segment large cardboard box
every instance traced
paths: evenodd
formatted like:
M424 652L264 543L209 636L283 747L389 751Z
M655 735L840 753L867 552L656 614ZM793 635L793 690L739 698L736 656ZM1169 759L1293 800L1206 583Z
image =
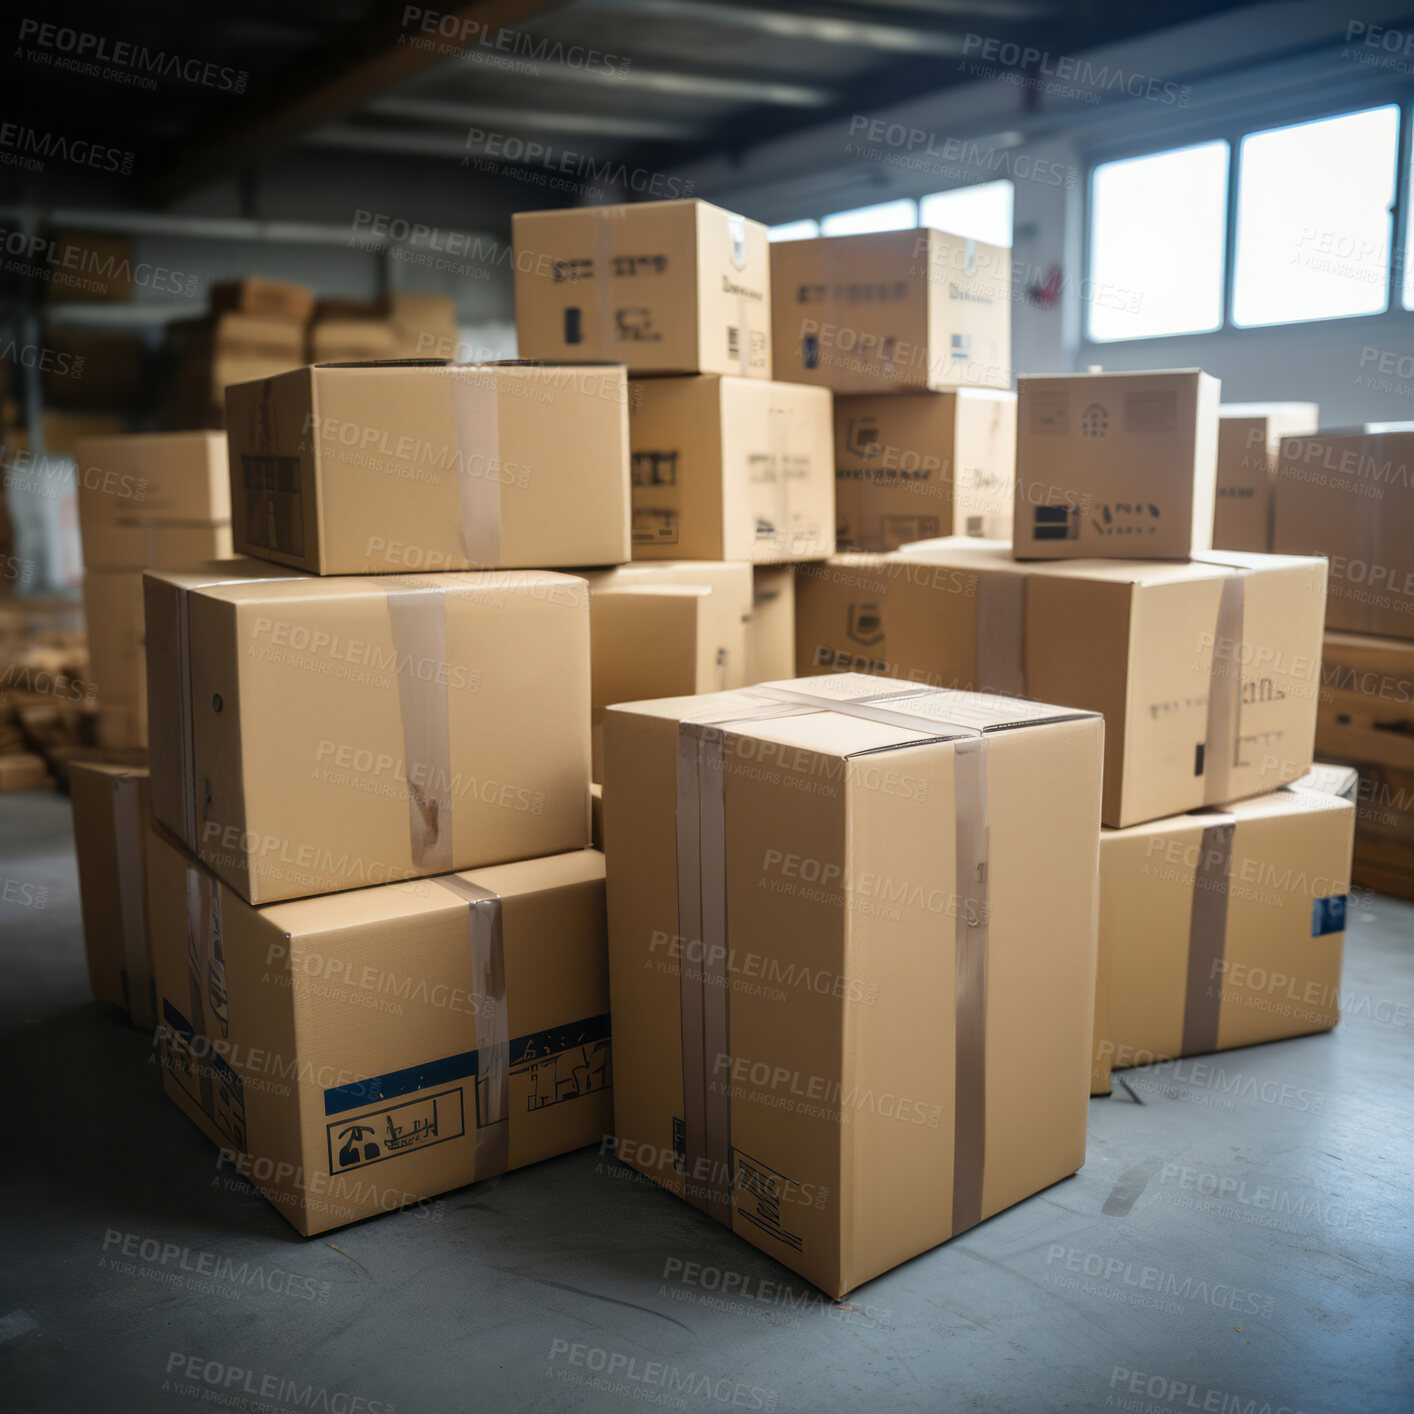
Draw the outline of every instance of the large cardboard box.
M1333 629L1414 640L1414 439L1414 423L1368 425L1364 428L1282 439L1275 496L1274 548L1282 553L1325 554L1331 563L1326 625Z
M747 628L747 662L746 685L795 675L795 571L792 565L770 566L753 566L753 609Z
M1220 404L1213 540L1212 547L1262 553L1271 551L1275 480L1280 441L1285 436L1315 433L1318 422L1318 406L1313 403L1287 403Z
M1017 559L1108 557L1132 559L1183 559L1211 548L1214 514L1220 381L1198 369L1118 373L1086 373L1023 377L1018 380L1018 424L1013 546Z
M588 588L582 580L540 571L398 577L320 578L300 575L232 580L226 565L203 573L149 572L146 579L153 814L241 895L255 904L583 848L589 841L590 659Z
M225 389L231 385L274 376L305 364L305 326L294 320L223 311L202 319L175 323L168 328L175 376L163 412L165 426L222 428L225 424Z
M599 1141L609 1126L612 1079L604 927L603 856L592 850L259 908L251 907L159 831L150 850L150 897L164 1090L301 1234L312 1235Z
M762 378L772 377L771 264L766 227L700 200L674 200L520 213L513 215L517 341L521 357L546 360L607 359L624 363L632 374L726 374Z
M631 384L629 429L632 451L632 552L635 559L725 559L761 563L821 559L834 550L834 476L830 394L822 390L793 384L710 375L701 377L645 380Z
M252 276L237 280L218 282L211 287L211 308L215 312L232 311L257 317L288 320L300 324L309 319L314 306L314 294L308 287L265 277Z
M914 691L886 701L873 678L792 679L733 693L614 706L607 714L604 825L609 872L610 981L615 1030L615 1127L617 1156L836 1297L1076 1170L1083 1161L1095 978L1095 889L1102 725L1094 715L1008 700Z
M1317 729L1317 753L1324 758L1353 766L1359 771L1353 879L1362 886L1414 899L1414 642L1327 631L1325 639L1321 695Z
M1319 789L1295 785L1218 810L1196 812L1119 830L1103 830L1100 842L1100 952L1109 980L1107 1029L1096 1032L1096 1058L1118 1068L1239 1047L1329 1029L1339 1022L1339 991L1355 812L1352 803Z
M139 572L147 568L175 568L199 565L215 559L229 559L233 553L230 521L160 522L134 517L80 522L86 574L102 570Z
M146 843L151 825L148 772L145 768L110 763L74 761L68 769L87 968L93 994L126 1010L135 1026L151 1029L156 1020L152 963L147 918Z
M593 780L599 781L602 767L602 720L605 707L615 702L725 690L748 683L748 635L754 613L752 567L745 562L655 561L580 573L590 587L592 704Z
M75 445L75 456L80 518L86 537L91 527L126 520L193 522L229 522L231 514L229 469L225 436L212 430L83 438Z
M774 376L781 380L816 384L840 393L901 392L963 387L1009 388L1011 384L1011 251L936 230L911 230L774 243L770 248L775 349Z
M1102 712L1107 720L1104 823L1119 826L1270 790L1301 775L1311 765L1317 705L1325 568L1320 559L1214 553L1187 564L1100 560L1021 564L1002 545L956 537L909 547L893 556L844 555L797 572L797 658L799 672L865 671L943 687L1005 692Z
M235 545L243 553L324 574L612 564L630 558L627 390L623 368L609 365L548 366L511 363L463 366L412 362L350 367L314 367L233 388L227 397Z
M1011 535L1016 443L1016 397L1008 392L961 390L955 392L905 395L869 394L835 398L836 526L840 548L886 552L910 542L958 534L1007 540Z
M85 573L83 589L88 641L90 686L101 710L99 725L100 745L112 748L141 747L148 742L146 646L142 570L117 570L91 570Z

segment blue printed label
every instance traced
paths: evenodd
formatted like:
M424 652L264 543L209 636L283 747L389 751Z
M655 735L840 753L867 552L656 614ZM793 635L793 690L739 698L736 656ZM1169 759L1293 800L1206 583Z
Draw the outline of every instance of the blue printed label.
M1332 933L1344 932L1346 924L1347 894L1339 894L1313 900L1311 932L1311 937L1317 937Z

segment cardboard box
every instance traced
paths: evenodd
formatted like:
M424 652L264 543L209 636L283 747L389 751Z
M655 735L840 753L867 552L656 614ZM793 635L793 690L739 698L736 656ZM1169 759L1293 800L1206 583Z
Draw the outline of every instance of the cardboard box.
M908 548L892 556L844 555L796 573L798 671L864 671L937 686L1004 692L1101 712L1107 718L1104 823L1119 826L1267 791L1299 776L1311 765L1317 702L1325 568L1319 559L1215 553L1187 564L1101 560L1022 564L1011 559L1003 545L955 537Z
M150 843L150 896L164 1090L300 1233L313 1235L599 1141L609 1125L612 1080L604 929L603 856L592 850L254 909L158 832Z
M134 1025L151 1030L156 1020L152 963L147 920L146 843L151 824L148 770L114 763L74 761L68 769L85 947L90 986L95 996L125 1009Z
M174 373L171 390L163 413L166 425L181 427L224 427L226 390L231 385L274 376L302 366L305 361L305 335L303 326L293 320L255 316L236 312L220 312L208 318L170 325L169 336Z
M403 347L397 330L389 319L322 319L311 325L308 332L307 361L311 363L376 361L397 359L403 356Z
M1327 631L1325 640L1321 696L1316 738L1318 755L1358 768L1354 880L1363 887L1414 899L1414 642Z
M100 745L116 748L141 747L148 742L146 646L142 571L126 570L90 570L85 574L83 588L89 652L89 683L102 711L99 735Z
M388 317L394 328L398 344L398 356L405 358L458 358L459 330L456 317L455 300L450 296L398 292L390 294L387 299Z
M144 399L147 365L147 342L139 335L61 325L46 327L43 347L37 354L43 374L43 399L49 407L130 411Z
M130 303L133 298L134 243L130 237L90 232L66 232L55 236L49 256L45 292L46 301L57 303Z
M0 793L46 788L52 785L46 763L41 756L27 752L8 752L0 755Z
M1339 1022L1339 993L1355 808L1350 802L1319 789L1292 786L1215 811L1201 811L1100 834L1100 950L1108 975L1108 1030L1096 1034L1096 1053L1117 1068L1235 1048L1329 1029Z
M1087 373L1023 377L1018 380L1018 424L1013 547L1017 559L1087 558L1182 559L1212 548L1220 382L1197 369L1121 373Z
M218 559L229 559L233 554L230 522L156 522L135 518L94 522L81 521L81 532L86 573L127 570L139 572L146 568L178 568L199 565Z
M753 610L747 629L747 669L745 683L750 684L793 676L795 672L795 569L792 565L772 566L753 566Z
M1084 1158L1095 979L1095 891L1102 725L1093 714L944 692L881 702L877 680L856 677L795 680L727 694L616 706L607 712L604 808L616 1069L614 1114L617 1156L836 1297L1078 1169Z
M1319 408L1313 403L1220 404L1213 541L1213 548L1265 553L1271 550L1274 492L1279 445L1282 437L1316 432Z
M603 848L602 803L602 785L598 782L593 782L591 786L591 825L592 847L599 850Z
M229 522L231 514L229 467L225 435L213 430L84 438L75 445L80 520L83 528L122 521Z
M910 230L773 243L770 248L775 346L774 376L779 380L816 384L840 393L907 392L963 387L1009 388L1011 384L1011 251L932 229Z
M150 571L146 578L153 815L244 897L256 904L583 848L589 841L590 649L587 585L575 578L538 571L375 578L232 577L229 564L202 573Z
M290 320L301 324L310 318L314 305L314 294L308 287L288 282L257 276L213 284L211 288L211 307L214 312L233 311L262 318Z
M1369 425L1364 428L1282 439L1275 498L1274 546L1279 552L1323 554L1330 560L1330 585L1326 623L1333 629L1414 640L1414 512L1414 423Z
M915 541L956 534L1008 540L1011 534L1016 442L1016 397L1009 392L963 391L906 395L870 394L837 397L835 401L836 530L840 548L886 552Z
M818 559L834 552L833 442L829 393L800 385L715 376L646 380L632 384L629 391L632 484L633 558L681 558L741 560L758 563Z
M580 574L590 588L591 626L593 779L601 778L603 709L615 702L716 691L743 686L748 682L747 637L753 610L752 567L744 562L644 562Z
M612 564L629 559L628 423L625 372L618 366L472 365L397 363L383 366L315 367L230 389L228 403L235 546L244 553L324 574Z
M771 378L771 265L766 227L700 200L678 200L516 213L513 217L517 341L521 357L546 360L607 359L624 363L631 374L733 374L744 377Z

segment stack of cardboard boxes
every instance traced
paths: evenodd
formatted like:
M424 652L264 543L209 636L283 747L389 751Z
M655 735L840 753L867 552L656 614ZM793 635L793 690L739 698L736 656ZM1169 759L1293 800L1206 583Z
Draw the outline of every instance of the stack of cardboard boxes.
M301 1232L318 1232L598 1140L609 1125L610 1070L602 856L590 848L590 621L587 584L541 566L625 561L629 542L627 392L620 366L315 366L231 389L227 398L236 547L262 558L146 575L153 815L148 898L165 1089Z
M1219 403L1215 379L1189 371L1020 378L1014 544L943 538L884 556L843 555L797 584L799 671L863 671L945 688L1007 692L1104 714L1105 755L1100 865L1100 956L1093 1084L1108 1093L1110 1068L1328 1028L1335 1024L1353 809L1347 800L1293 785L1312 765L1327 568L1319 557L1211 551Z
M1317 745L1322 757L1358 768L1359 792L1355 843L1355 879L1370 888L1414 899L1414 559L1414 425L1406 422L1283 437L1275 486L1274 548L1287 553L1320 553L1329 557L1330 575Z

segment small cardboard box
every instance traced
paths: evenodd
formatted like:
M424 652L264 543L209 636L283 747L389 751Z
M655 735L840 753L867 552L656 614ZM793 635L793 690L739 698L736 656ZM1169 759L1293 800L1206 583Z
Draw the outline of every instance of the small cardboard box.
M313 292L306 286L259 276L214 283L211 288L211 307L214 312L232 311L263 318L290 320L301 324L309 318L314 306Z
M912 546L892 556L845 555L797 571L797 671L862 671L963 690L999 691L1101 712L1107 720L1104 823L1120 826L1260 793L1298 777L1312 764L1326 567L1319 559L1215 552L1191 563L1098 560L1024 564L1011 559L1004 545L956 537Z
M753 613L752 567L744 562L657 561L581 573L590 588L591 627L593 779L599 781L602 767L602 720L605 707L615 702L725 690L748 683L747 640Z
M1327 631L1325 639L1321 695L1316 738L1318 754L1328 760L1350 764L1359 770L1353 880L1364 887L1414 899L1414 642Z
M293 574L234 578L229 565L202 572L150 572L145 576L153 814L241 895L255 904L583 848L589 841L590 657L588 590L583 581L542 571L397 577L322 578Z
M1330 585L1326 623L1333 629L1414 640L1414 423L1410 422L1282 438L1275 495L1274 548L1283 553L1323 554L1330 561Z
M604 926L603 856L592 850L259 908L251 907L159 831L150 841L150 896L164 1090L223 1152L223 1163L248 1178L298 1231L308 1236L431 1198L463 1185L600 1141L609 1128L612 1084Z
M1339 1022L1339 995L1355 806L1320 789L1294 785L1214 811L1204 810L1119 830L1100 832L1100 953L1109 979L1106 1030L1096 1032L1095 1056L1118 1068L1233 1048L1329 1029Z
M1183 559L1211 548L1214 512L1220 382L1199 369L1121 373L1087 373L1023 377L1018 380L1018 422L1013 547L1017 559L1088 558Z
M753 610L747 629L747 662L746 685L793 676L795 672L795 570L792 565L772 566L753 566Z
M142 573L140 569L86 571L83 587L89 658L89 684L102 711L100 737L102 746L113 748L145 746L148 740L146 648Z
M547 360L608 359L624 363L631 374L726 374L771 378L771 262L766 227L700 200L675 200L518 213L513 216L517 340L522 357Z
M133 299L134 243L131 237L85 231L63 233L55 237L48 263L45 297L49 302L70 303L129 303Z
M138 767L107 763L74 761L68 770L86 956L90 985L94 995L126 1010L135 1026L151 1029L156 1019L146 900L146 844L151 824L148 770Z
M344 363L392 360L404 357L403 344L398 329L391 320L382 318L328 318L318 320L308 327L307 360L312 363Z
M1315 403L1273 403L1223 404L1219 406L1219 422L1213 548L1263 553L1271 551L1274 491L1280 442L1284 436L1314 434L1318 423L1318 408Z
M776 379L825 386L837 393L908 392L962 387L1011 388L1011 251L932 229L910 230L773 243L771 249Z
M232 557L232 533L229 521L163 522L134 518L81 522L82 545L86 572L107 571L140 572L147 568L180 568Z
M230 389L227 402L235 545L241 552L323 574L615 564L630 558L627 391L623 368L609 365L548 366L511 363L462 366L415 362L310 368Z
M836 1297L1075 1171L1083 1163L1095 992L1096 865L1103 724L1092 714L968 694L904 692L902 701L882 701L874 678L790 680L733 693L615 706L606 714L604 808L616 1069L614 1115L617 1156Z
M1016 396L1008 392L962 390L908 395L869 394L835 398L836 528L840 549L886 552L911 542L956 534L1007 540L1011 534L1016 443Z
M229 467L225 435L220 432L198 431L83 438L75 446L80 521L86 537L92 527L124 521L229 522L231 514Z
M797 384L711 376L635 381L629 393L632 464L632 547L634 559L721 559L762 563L820 559L834 550L834 476L830 394Z

